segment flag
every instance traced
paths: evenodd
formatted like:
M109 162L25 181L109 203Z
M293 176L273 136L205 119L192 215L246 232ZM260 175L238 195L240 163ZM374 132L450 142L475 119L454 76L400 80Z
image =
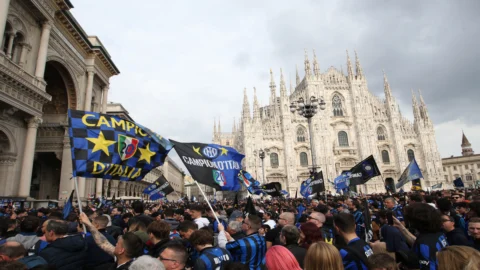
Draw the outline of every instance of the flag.
M116 201L116 195L114 192L112 199L112 205L115 205Z
M317 193L325 191L325 185L323 177L323 171L319 171L321 172L315 172L313 175L313 179L314 180L310 181L310 186L312 190L312 193Z
M265 194L264 189L263 191L262 187L258 186L253 186L253 185L247 188L247 189L250 194L260 195Z
M421 183L419 179L414 179L416 180L412 180L412 184L411 191L417 191L422 190L422 188Z
M193 178L198 182L214 188L218 190L223 190L238 191L241 187L238 180L238 175L242 167L241 162L244 156L231 147L214 144L190 143L182 143L173 141L175 149L178 154Z
M251 174L246 171L242 170L240 170L238 176L238 180L244 184L247 188L253 185L254 186L260 186L260 183L251 176Z
M431 190L437 189L441 189L443 185L443 183L439 183L437 184L436 184L431 187L433 189Z
M146 188L144 189L143 194L147 194L149 196L150 200L157 200L165 197L169 194L175 191L174 190L173 188L164 176L165 175L161 175L158 179Z
M281 191L282 188L280 183L278 182L272 182L261 186L261 189L267 194L273 197L278 197L282 195L280 191Z
M247 203L246 205L243 213L244 217L248 216L249 215L256 215L257 213L255 208L254 205L253 201L251 197L248 197L247 199Z
M66 219L72 210L73 206L73 200L74 190L72 190L71 194L66 203L64 206L63 211L63 218Z
M99 197L95 199L94 204L95 209L100 209L102 207L103 203L103 199L100 197Z
M312 191L310 186L311 178L309 178L305 180L301 183L300 190L300 194L305 198L307 198L312 195Z
M464 184L461 178L462 177L459 177L453 181L453 183L456 188L463 187L464 187Z
M350 179L350 185L353 186L364 184L370 179L373 177L381 175L376 163L374 157L371 155L350 169L351 175L349 181Z
M399 188L406 184L406 183L410 181L419 179L423 177L422 173L415 159L412 159L412 160L406 168L400 177L396 185L396 188Z
M373 237L372 221L368 205L368 202L365 198L364 201L364 210L365 228L365 240L367 243L371 241Z
M350 171L343 171L341 175L337 176L334 180L334 185L337 192L338 193L343 190L348 190L350 185L350 178L351 174Z
M237 194L236 192L235 197L233 205L233 208L236 209L237 209L239 204L238 201L238 192Z
M399 191L400 194L403 194L404 193L404 189L402 187Z
M71 145L73 168L73 177L77 176L132 181L141 180L149 172L153 169L163 164L164 160L173 145L166 139L134 122L129 121L116 116L109 115L92 112L68 110L69 132Z
M297 199L298 195L298 187L296 190L295 199Z
M291 197L290 196L289 193L285 190L282 190L279 192L287 198Z

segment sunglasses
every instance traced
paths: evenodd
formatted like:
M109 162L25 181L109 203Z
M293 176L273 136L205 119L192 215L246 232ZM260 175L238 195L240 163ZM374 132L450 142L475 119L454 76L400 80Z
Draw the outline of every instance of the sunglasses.
M162 261L169 261L176 262L176 260L165 258L161 256L159 256L159 259Z
M458 196L454 197L450 197L453 199L459 199L461 197L456 197Z

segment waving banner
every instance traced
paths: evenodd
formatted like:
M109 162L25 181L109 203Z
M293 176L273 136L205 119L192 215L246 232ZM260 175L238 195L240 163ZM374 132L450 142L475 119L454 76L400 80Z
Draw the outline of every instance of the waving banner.
M149 195L150 200L157 200L166 197L166 196L174 191L173 187L170 184L164 176L162 175L154 182L146 188L143 192L145 194Z

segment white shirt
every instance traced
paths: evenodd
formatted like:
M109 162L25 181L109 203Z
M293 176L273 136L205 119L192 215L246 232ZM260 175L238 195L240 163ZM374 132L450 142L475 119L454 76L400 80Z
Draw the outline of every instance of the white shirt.
M202 229L201 228L209 226L210 223L208 219L206 218L201 217L196 219L193 221L197 224L198 228L198 229Z
M276 226L276 224L274 220L269 220L265 222L264 225L269 225L271 229L274 229Z

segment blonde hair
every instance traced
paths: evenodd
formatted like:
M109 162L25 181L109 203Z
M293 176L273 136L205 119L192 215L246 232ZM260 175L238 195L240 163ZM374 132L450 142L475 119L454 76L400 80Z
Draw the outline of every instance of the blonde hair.
M463 270L468 264L469 266L469 261L473 258L480 257L480 252L470 247L466 246L448 246L437 252L438 270ZM478 265L474 268L474 265L470 265L471 269L477 269L478 269Z
M306 270L333 270L344 269L341 256L338 250L332 245L328 244L324 242L314 242L309 248L307 252L305 257L304 268Z

